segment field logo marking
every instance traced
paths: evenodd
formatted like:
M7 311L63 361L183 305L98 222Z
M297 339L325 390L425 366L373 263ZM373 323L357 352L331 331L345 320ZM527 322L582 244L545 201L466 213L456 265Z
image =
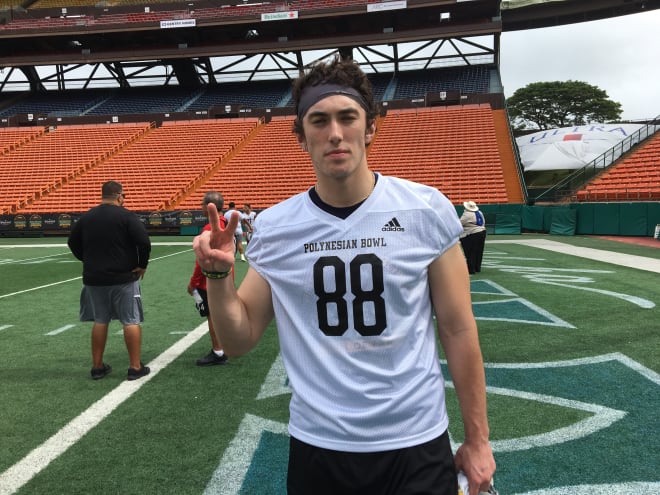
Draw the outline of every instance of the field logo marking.
M288 436L287 424L269 420L250 414L246 414L241 423L235 436L224 453L204 492L204 495L239 495L253 461L258 452L264 433L269 432L283 436ZM278 475L283 476L285 472L271 472L274 478Z
M483 294L495 297L501 296L503 298L489 301L472 302L474 315L477 320L508 321L507 322L554 326L574 329L574 326L531 302L519 296L513 292L490 280L483 279L471 281L471 294Z
M540 455L560 444L570 445L569 450L576 448L575 440L591 438L590 442L608 442L609 429L624 419L628 422L645 421L644 412L636 409L652 407L644 401L634 404L623 397L627 394L637 395L636 388L620 390L620 397L598 391L599 386L617 388L616 383L611 383L606 376L613 372L612 365L621 365L634 374L625 381L641 390L660 385L660 374L619 353L610 354L570 360L535 363L486 363L485 367L493 372L499 370L501 380L506 381L509 373L515 381L520 376L538 370L526 386L539 388L556 386L565 391L567 397L493 385L487 387L488 393L575 409L592 414L572 424L539 434L501 440L493 440L491 444L496 455L521 455L525 457ZM204 495L239 495L251 493L252 487L265 482L261 495L279 495L284 485L288 439L287 424L247 414L207 485ZM595 487L614 495L629 495L638 487L651 489L650 493L655 493L660 483L653 481L618 482L564 486L554 486L532 491L517 491L514 495L537 495L590 494ZM281 356L277 355L257 395L258 400L270 398L290 392ZM593 382L593 377L604 375L599 383L595 383L595 397L604 402L631 403L629 411L573 398L571 395L585 393L584 387L562 378L562 373L572 376L588 375L586 381ZM555 369L560 375L545 383L537 376ZM588 462L588 456L581 456L581 462ZM271 462L279 465L273 470ZM259 481L252 476L263 476ZM264 473L270 473L264 482ZM452 443L454 450L459 445ZM634 380L635 374L641 380ZM448 387L454 387L449 380Z
M585 275L598 274L610 274L616 272L608 270L574 269L551 268L502 264L510 260L505 255L499 260L497 256L488 256L484 261L484 265L504 272L515 273L533 282L593 292L623 300L644 309L653 309L656 303L640 297L592 287L574 284L589 284L596 283L595 279ZM529 260L539 261L539 258L530 258ZM526 258L514 258L520 260Z

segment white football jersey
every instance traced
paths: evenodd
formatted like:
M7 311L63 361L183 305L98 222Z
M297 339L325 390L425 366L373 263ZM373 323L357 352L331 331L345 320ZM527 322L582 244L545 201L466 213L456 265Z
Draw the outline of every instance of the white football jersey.
M435 188L380 174L374 190L362 205L344 220L322 210L311 201L308 192L302 193L264 211L256 218L253 237L246 251L251 265L270 284L282 355L292 391L289 431L292 436L311 445L340 451L369 452L403 448L424 443L442 434L448 425L444 396L444 382L439 364L428 280L428 266L459 239L462 228L453 205Z

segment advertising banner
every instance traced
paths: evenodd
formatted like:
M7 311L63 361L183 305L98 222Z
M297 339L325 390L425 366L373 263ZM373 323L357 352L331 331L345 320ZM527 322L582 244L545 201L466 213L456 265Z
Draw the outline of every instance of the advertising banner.
M18 234L28 232L49 232L56 233L60 231L64 234L68 232L81 215L81 213L63 213L0 215L0 233L7 234L13 232ZM168 211L146 212L136 212L138 217L148 230L158 230L177 229L183 227L203 227L208 221L201 210L191 211Z

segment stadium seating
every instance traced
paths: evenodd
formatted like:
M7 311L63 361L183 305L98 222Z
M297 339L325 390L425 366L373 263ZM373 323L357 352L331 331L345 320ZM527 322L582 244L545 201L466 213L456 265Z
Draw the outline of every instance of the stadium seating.
M291 130L293 117L275 117L268 124L252 119L216 119L185 121L166 121L159 128L147 122L135 124L62 125L55 128L33 127L0 129L0 213L47 213L83 211L98 203L100 183L113 179L123 183L128 195L126 207L138 211L198 209L203 193L212 189L221 191L229 202L248 203L259 210L309 188L315 181L308 154L301 151ZM504 110L492 110L489 105L455 106L392 110L378 120L377 134L368 149L369 166L376 171L432 185L446 194L455 205L469 199L481 204L524 202ZM639 146L577 194L578 201L660 200L660 135Z
M81 115L108 96L109 92L106 90L91 89L87 90L52 91L40 93L19 93L15 95L20 97L14 104L0 111L0 116L11 115L25 113L49 115L55 115L60 117L69 116L77 116Z
M310 187L315 181L308 155L301 151L291 131L292 117L282 117L260 125L254 120L217 120L186 122L165 122L161 128L152 129L136 143L126 147L62 186L15 209L21 212L82 211L97 203L100 183L111 178L123 182L128 194L127 207L136 210L179 209L198 209L203 193L211 189L221 191L230 202L249 203L256 209L264 208ZM520 202L520 186L516 178L518 196L511 196L504 179L503 164L494 122L494 113L489 106L458 106L391 111L379 121L376 138L368 151L370 165L374 170L435 186L457 203L469 199L482 203ZM233 149L235 154L229 157L228 149Z
M20 143L11 152L0 155L0 212L7 213L32 211L36 208L33 204L81 176L146 132L149 127L148 123L141 124L104 126L94 125L82 126L74 125L57 127L44 132L32 130L36 134L33 138ZM56 211L69 211L66 204L65 209Z
M246 91L246 82L224 83L207 86L197 98L184 108L188 111L206 110L215 105L239 105L256 108L269 108L283 106L289 101L291 84L289 80L275 80L271 81L257 81L248 83L251 91Z
M404 99L424 97L428 92L451 91L460 91L464 93L487 93L490 81L489 67L484 65L477 65L473 66L457 67L439 69L432 69L400 71L396 77L397 83L394 99Z
M204 182L200 184L193 193L178 205L178 209L198 209L203 195L206 191L213 190L220 191L225 198L225 202L234 201L238 206L247 203L257 210L270 206L296 193L304 191L314 184L314 172L307 154L303 152L292 134L293 117L275 118L266 125L261 125L250 139L232 158Z
M191 188L215 167L257 124L257 119L247 119L236 122L224 120L183 122L169 122L147 132L139 139L86 170L72 181L30 204L19 208L20 213L58 211L84 211L100 202L100 185L109 179L121 182L127 194L125 206L130 209L140 211L162 210L174 202L175 198ZM99 127L110 136L115 126L109 124Z
M86 115L110 115L129 114L173 112L184 106L186 102L194 97L194 90L177 86L175 87L142 87L125 90L118 90L109 97L88 111Z
M607 169L599 176L577 192L577 201L655 201L660 200L660 133L656 133L653 137L632 150L630 154L622 158L619 162Z
M448 196L452 202L459 204L466 200L472 200L478 203L504 203L509 202L495 130L492 111L489 106L472 106L434 107L390 111L385 118L380 121L377 135L369 150L368 156L370 167L374 170L436 187Z
M243 82L221 82L196 88L187 88L174 85L154 87L139 87L119 89L76 89L64 91L48 91L41 93L17 92L0 93L0 105L4 102L5 107L0 112L0 116L6 116L29 113L60 117L77 116L93 116L194 111L206 111L214 106L235 105L252 108L268 108L292 106L291 97L291 81L287 79ZM488 87L490 66L481 67L473 66L456 68L435 69L423 71L402 71L395 77L390 73L368 73L376 102L398 99L424 98L427 92L435 92L456 90L457 85L464 84L463 92L480 91Z
M3 155L11 151L16 149L25 143L42 135L47 130L43 127L27 128L11 128L0 128L0 155Z
M0 25L0 30L60 29L70 26L86 26L138 24L159 22L165 20L193 18L200 20L204 19L257 17L261 14L284 10L299 11L321 11L355 6L361 8L366 6L368 0L298 0L274 2L261 2L233 5L226 4L215 7L206 7L198 8L191 12L188 2L168 0L152 0L147 2L140 0L120 0L111 2L113 6L134 6L142 10L145 6L163 4L181 4L181 9L172 9L115 13L107 13L96 16L87 15L74 17L52 17L17 19ZM100 4L95 0L39 0L30 5L31 10L42 9L81 7L95 7ZM13 8L21 3L9 1Z

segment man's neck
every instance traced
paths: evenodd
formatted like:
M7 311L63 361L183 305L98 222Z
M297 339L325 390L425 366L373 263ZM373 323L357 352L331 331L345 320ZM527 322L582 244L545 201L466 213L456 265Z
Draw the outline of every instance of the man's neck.
M376 174L367 168L364 172L360 172L360 176L348 178L342 182L325 179L317 182L314 189L321 201L329 205L340 208L352 206L356 204L360 204L370 196L376 184Z

